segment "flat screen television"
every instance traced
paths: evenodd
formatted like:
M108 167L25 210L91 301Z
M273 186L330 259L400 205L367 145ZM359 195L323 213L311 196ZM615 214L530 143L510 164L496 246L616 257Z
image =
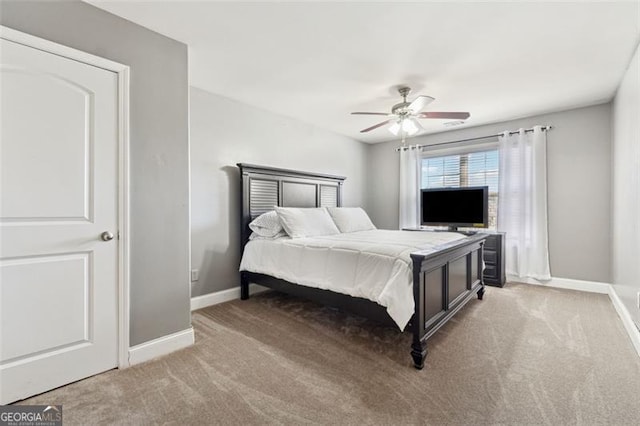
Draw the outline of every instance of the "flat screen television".
M423 226L448 226L450 230L455 230L459 227L488 228L488 185L480 187L466 187L422 189L421 198L421 222Z

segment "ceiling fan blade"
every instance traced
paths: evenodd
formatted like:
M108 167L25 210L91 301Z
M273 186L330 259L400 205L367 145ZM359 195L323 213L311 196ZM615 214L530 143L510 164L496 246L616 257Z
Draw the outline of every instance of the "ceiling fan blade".
M411 113L416 114L420 112L423 108L435 100L433 97L427 96L421 95L423 96L419 96L413 101L412 101L408 108L411 112Z
M390 119L389 119L368 128L361 130L360 133L365 133L385 125L391 121Z
M470 117L470 112L423 112L418 115L418 118L441 119L455 119L464 120Z
M374 112L351 112L352 115L373 115L386 116L390 115L388 113Z

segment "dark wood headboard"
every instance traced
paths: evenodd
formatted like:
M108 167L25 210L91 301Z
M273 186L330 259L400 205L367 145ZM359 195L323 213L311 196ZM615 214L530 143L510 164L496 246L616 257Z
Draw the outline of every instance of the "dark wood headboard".
M274 206L291 207L338 207L342 205L342 184L346 178L339 176L255 165L243 163L237 163L241 176L241 248L245 245L249 238L251 232L248 226L251 221L261 214L272 210Z

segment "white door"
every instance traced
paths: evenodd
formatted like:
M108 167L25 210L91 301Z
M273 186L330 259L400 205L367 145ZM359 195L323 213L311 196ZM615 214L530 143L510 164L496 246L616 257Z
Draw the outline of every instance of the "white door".
M116 367L118 346L118 215L118 76L113 72L6 40L0 40L0 294L0 403L9 403ZM106 242L100 237L104 231L116 237Z

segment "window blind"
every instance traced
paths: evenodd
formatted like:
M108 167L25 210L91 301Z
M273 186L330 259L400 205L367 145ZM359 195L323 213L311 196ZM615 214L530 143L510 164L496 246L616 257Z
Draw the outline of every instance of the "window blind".
M422 161L422 188L456 187L489 186L489 229L496 229L497 223L498 190L499 176L499 157L497 147L493 147L480 151L476 149L470 149L466 152L444 155L436 155L433 151L426 154Z

